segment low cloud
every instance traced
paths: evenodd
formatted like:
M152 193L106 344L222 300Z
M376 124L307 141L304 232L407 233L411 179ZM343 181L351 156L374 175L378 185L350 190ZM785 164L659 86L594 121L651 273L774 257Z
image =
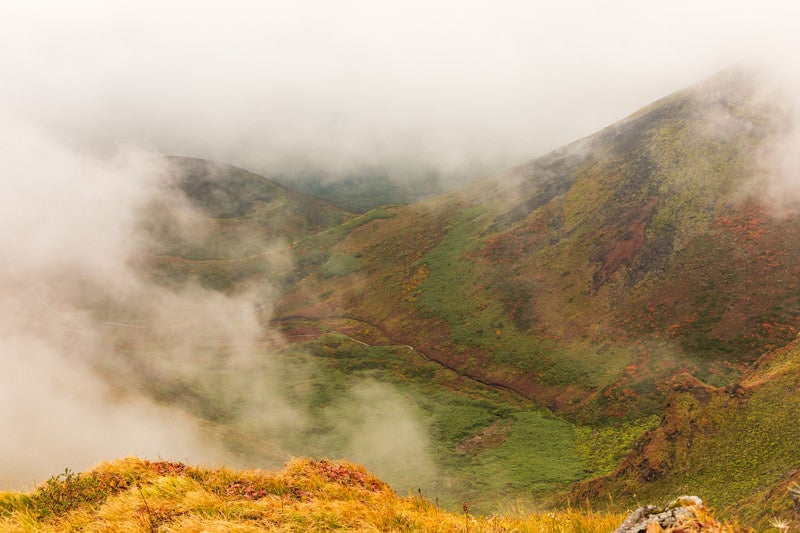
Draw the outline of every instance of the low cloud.
M26 116L75 144L109 147L125 141L166 153L197 156L232 163L266 175L293 176L316 168L333 178L378 168L397 179L434 170L443 177L468 179L516 165L603 128L659 98L738 62L769 61L785 71L795 70L790 58L797 47L797 5L775 1L756 5L742 1L648 3L571 1L555 4L475 1L378 3L355 0L326 5L315 2L227 2L113 3L86 0L59 6L48 2L5 3L0 8L0 65L4 78L0 98Z
M106 157L77 153L30 126L6 116L0 128L4 185L0 194L0 287L0 313L4 318L0 327L0 426L5 437L0 447L6 465L0 472L0 481L5 485L30 484L67 467L83 468L104 459L131 454L153 457L188 458L202 462L225 460L227 456L222 448L201 438L202 428L197 418L146 398L102 378L101 369L120 364L123 354L116 349L108 331L116 327L95 305L112 295L137 293L140 282L127 264L137 247L135 214L156 188L160 171L155 157L133 149L121 149Z
M223 292L202 286L197 279L156 283L141 259L164 244L154 214L162 213L170 237L196 245L219 229L181 194L169 162L156 154L129 146L101 153L82 151L8 115L0 128L0 139L6 149L0 161L6 180L0 198L0 325L0 429L5 436L0 447L6 466L0 469L0 485L28 486L67 467L80 470L100 461L127 455L229 465L275 467L292 455L313 451L325 455L349 455L393 479L412 462L430 465L424 432L409 406L389 385L357 385L350 395L337 399L342 409L323 420L314 419L310 396L288 392L284 381L290 371L294 380L314 371L314 364L287 360L281 335L265 327L280 283L293 267L288 247L280 240L243 234L241 246L262 256L265 274L248 279L235 290ZM337 436L311 448L297 444L321 426ZM324 445L335 441L349 443L345 448ZM244 457L230 451L249 449Z
M130 455L217 464L233 457L212 441L207 440L197 418L165 405L160 405L141 396L119 397L118 391L102 382L92 369L65 352L66 346L47 342L33 335L19 335L3 331L0 340L0 371L3 377L0 389L0 407L3 413L0 422L4 436L1 448L5 463L0 474L0 484L5 488L31 488L46 477L62 472L64 468L83 469L100 461Z
M400 491L412 491L433 486L437 479L437 468L431 458L429 438L414 405L391 386L372 380L366 380L354 385L349 393L328 409L325 416L338 428L334 431L344 436L343 457L368 465L381 472L382 477Z
M758 191L771 207L773 216L783 216L800 213L800 96L800 75L773 66L764 71L764 81L759 97L772 114L768 116L772 120L776 130L771 138L765 144L760 154L761 170L763 174L758 185Z

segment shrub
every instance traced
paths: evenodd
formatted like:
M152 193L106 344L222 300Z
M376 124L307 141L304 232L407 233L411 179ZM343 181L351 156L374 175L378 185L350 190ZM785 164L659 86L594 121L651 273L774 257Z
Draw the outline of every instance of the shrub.
M321 267L321 274L326 278L343 276L351 273L360 270L361 266L357 258L346 254L333 254L328 259Z
M103 502L108 496L110 492L110 487L106 486L96 473L81 474L72 472L67 468L64 473L51 477L40 486L29 496L26 503L39 518L55 515L60 515L86 504L95 506Z

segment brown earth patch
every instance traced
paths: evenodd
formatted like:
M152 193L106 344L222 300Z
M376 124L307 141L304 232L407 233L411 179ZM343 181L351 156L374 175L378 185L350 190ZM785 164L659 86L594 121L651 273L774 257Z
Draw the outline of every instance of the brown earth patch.
M645 241L645 231L658 200L654 197L643 207L629 226L621 230L613 241L606 244L595 259L601 263L600 268L594 273L592 288L596 292L623 264L630 265Z
M510 422L498 420L483 428L480 433L464 440L456 446L455 451L462 455L475 454L484 450L500 446L504 442L512 424Z

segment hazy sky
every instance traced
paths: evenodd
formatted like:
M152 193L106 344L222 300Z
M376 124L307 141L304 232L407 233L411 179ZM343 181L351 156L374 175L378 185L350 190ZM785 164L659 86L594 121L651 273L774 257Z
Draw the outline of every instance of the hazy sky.
M800 4L788 1L518 1L314 1L33 2L20 0L0 2L0 108L58 132L69 142L101 144L132 143L165 152L215 158L263 172L282 171L307 163L341 173L367 164L433 166L450 173L496 168L524 161L605 126L657 98L706 77L731 64L765 58L793 69L799 44Z

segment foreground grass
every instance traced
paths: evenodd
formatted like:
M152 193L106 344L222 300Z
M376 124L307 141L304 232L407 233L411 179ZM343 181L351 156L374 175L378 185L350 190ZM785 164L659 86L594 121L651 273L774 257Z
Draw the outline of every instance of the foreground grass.
M191 467L180 463L143 461L134 457L97 465L92 471L77 474L68 471L52 478L30 493L0 493L0 531L308 531L434 531L609 532L625 519L624 514L569 510L535 514L513 511L504 516L473 516L465 503L462 513L447 513L423 498L398 496L384 483L359 466L344 462L304 459L292 460L281 473Z

